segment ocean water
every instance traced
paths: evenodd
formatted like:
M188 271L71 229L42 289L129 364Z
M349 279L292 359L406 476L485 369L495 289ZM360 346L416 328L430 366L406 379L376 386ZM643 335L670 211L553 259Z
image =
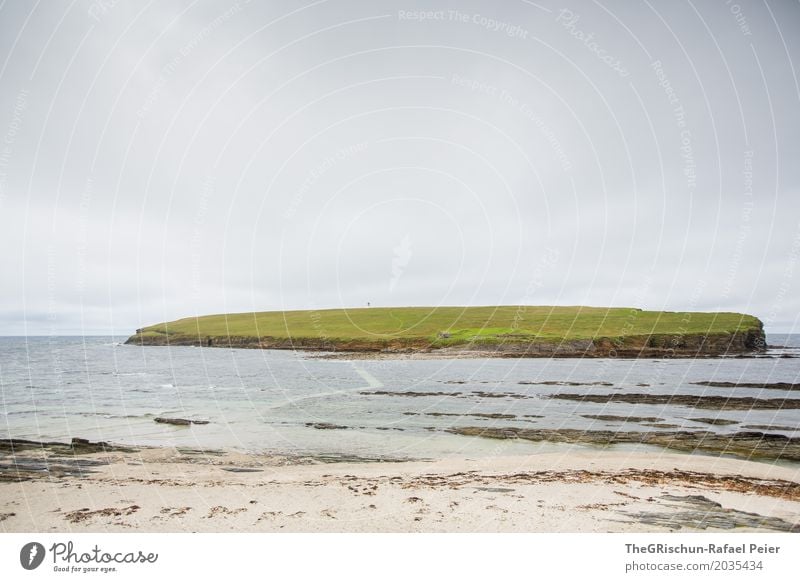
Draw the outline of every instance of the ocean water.
M615 403L583 403L547 398L556 393L626 393L746 396L769 399L800 398L800 393L773 389L705 387L692 384L699 381L800 383L800 335L771 336L767 339L774 347L764 357L685 360L563 359L348 360L319 358L317 354L284 351L186 347L144 347L123 345L112 337L0 337L0 438L64 441L77 437L133 445L159 445L297 454L403 458L503 455L558 449L557 445L462 436L445 432L449 427L474 426L608 430L672 430L637 423L590 420L581 415L651 416L683 429L734 432L747 425L772 425L776 432L800 437L800 410L723 411L675 406ZM208 420L209 424L184 427L155 423L157 417ZM691 420L699 417L728 419L739 424L710 425ZM514 418L485 418L474 414L505 414ZM412 391L421 395L380 394ZM344 428L318 428L326 424Z

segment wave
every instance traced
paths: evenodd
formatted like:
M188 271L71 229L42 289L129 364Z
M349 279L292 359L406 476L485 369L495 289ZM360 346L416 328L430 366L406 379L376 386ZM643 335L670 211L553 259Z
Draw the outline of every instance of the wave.
M106 419L123 419L146 418L152 418L156 415L152 413L132 414L118 414L99 412L79 412L71 414L87 417L100 417Z

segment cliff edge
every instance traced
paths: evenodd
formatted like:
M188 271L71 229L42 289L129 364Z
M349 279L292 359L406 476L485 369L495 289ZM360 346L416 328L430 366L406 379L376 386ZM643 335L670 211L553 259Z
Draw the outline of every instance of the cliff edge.
M479 357L708 357L754 354L765 351L766 343L762 322L753 316L735 313L679 312L660 312L626 308L521 306L493 307L417 307L263 312L192 317L141 328L127 340L127 344L147 346L190 346L372 353L438 353L444 355L472 355Z

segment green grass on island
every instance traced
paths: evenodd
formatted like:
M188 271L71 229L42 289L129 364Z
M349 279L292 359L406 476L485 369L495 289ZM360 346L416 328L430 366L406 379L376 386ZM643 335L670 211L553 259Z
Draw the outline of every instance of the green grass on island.
M367 349L391 345L425 346L437 348L478 343L485 345L504 343L559 342L578 340L617 340L629 343L637 338L688 336L722 337L739 334L763 334L761 322L753 316L736 313L679 312L645 311L633 308L520 306L493 307L417 307L367 308L245 313L199 316L149 326L137 331L129 343L219 345L223 343L241 344L248 339L254 342L288 340L298 344L319 347L346 344Z

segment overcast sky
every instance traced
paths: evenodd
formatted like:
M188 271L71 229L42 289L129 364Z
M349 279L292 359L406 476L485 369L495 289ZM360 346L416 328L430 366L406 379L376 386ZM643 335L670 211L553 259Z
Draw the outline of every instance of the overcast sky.
M4 0L0 10L0 334L129 333L139 326L196 314L327 307L504 304L634 306L647 309L740 311L755 314L774 332L800 330L800 3L794 1L488 1L196 1L140 2L131 0L53 1Z

